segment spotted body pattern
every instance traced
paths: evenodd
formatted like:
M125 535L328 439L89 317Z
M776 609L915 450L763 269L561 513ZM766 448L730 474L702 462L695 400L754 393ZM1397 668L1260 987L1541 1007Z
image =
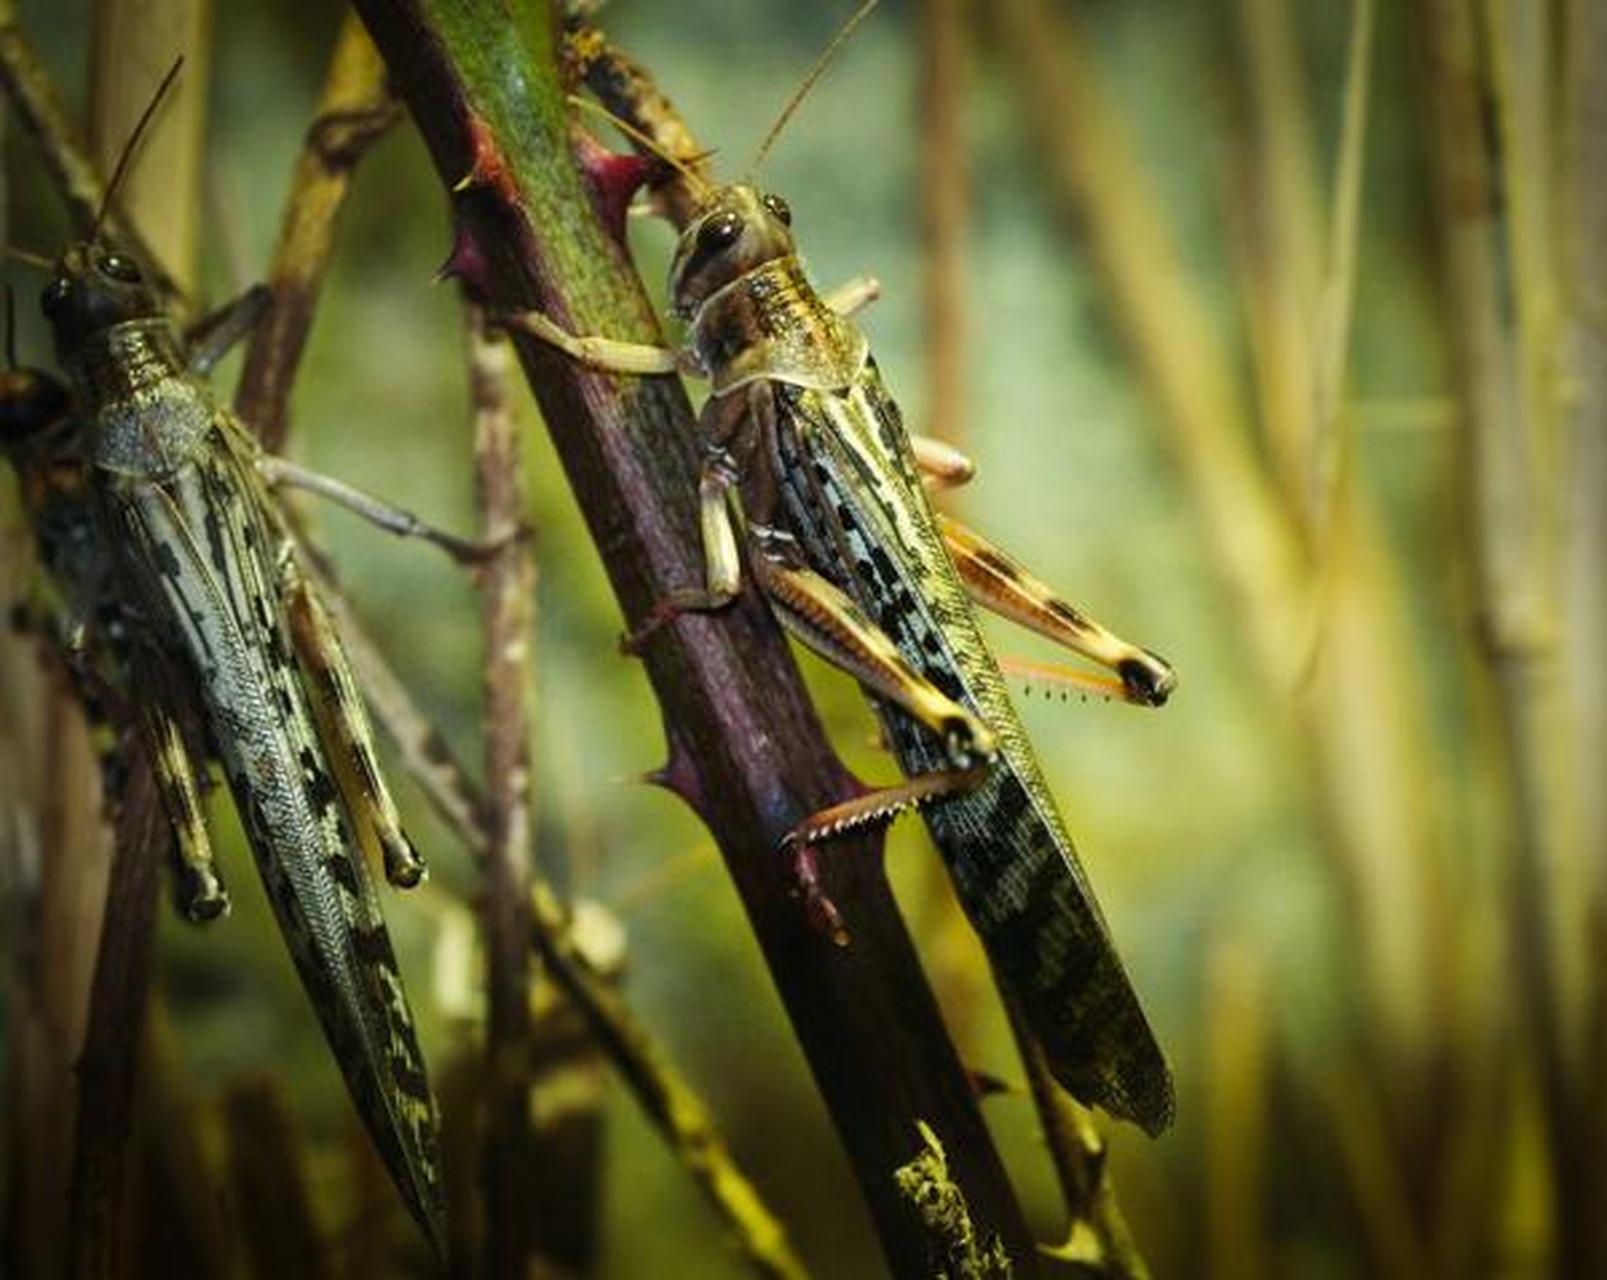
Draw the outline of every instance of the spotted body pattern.
M810 565L848 593L930 683L980 716L996 735L998 754L980 784L923 807L925 819L954 879L957 894L997 966L1027 1008L1033 1026L1070 1091L1155 1131L1170 1123L1172 1104L1167 1069L1111 942L1106 926L959 578L939 538L893 401L871 360L847 388L829 391L773 383L776 429L769 460L780 480L780 524L797 538ZM938 737L891 701L874 700L903 773L911 777L943 770L948 758Z
M690 354L714 387L704 426L716 461L739 485L755 560L814 572L853 603L835 611L835 630L817 623L831 612L827 593L781 601L784 620L830 658L834 638L850 634L898 687L923 684L980 720L971 744L987 767L965 769L977 781L923 803L923 813L964 906L1000 973L1021 1002L1059 1080L1076 1096L1157 1133L1171 1122L1174 1105L1170 1076L1014 708L922 485L909 438L861 332L816 295L791 244L790 214L779 200L737 185L712 191L687 229L671 270L671 295L690 324ZM890 697L872 696L902 770L910 778L956 773L955 744ZM1140 650L1141 663L1115 663L1127 681L1140 666L1167 682L1139 701L1163 702L1171 676L1165 664ZM995 578L1016 575L1018 567L1002 555L984 551L976 559ZM1056 598L1046 607L1075 629L1093 625ZM755 564L775 603L777 574ZM897 652L880 659L875 647L890 642Z
M438 1117L402 981L360 845L368 842L388 852L404 840L374 758L366 722L335 636L295 566L293 547L256 470L256 445L188 366L171 327L128 259L79 245L66 254L44 299L63 364L78 399L97 528L115 557L116 589L158 651L183 673L235 801L287 945L363 1118L413 1214L438 1246L443 1239L443 1202L438 1160Z

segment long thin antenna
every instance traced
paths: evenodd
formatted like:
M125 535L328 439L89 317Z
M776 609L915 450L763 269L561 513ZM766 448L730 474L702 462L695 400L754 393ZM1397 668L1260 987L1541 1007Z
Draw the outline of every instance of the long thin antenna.
M49 272L54 272L56 264L53 259L46 255L17 247L7 245L0 247L0 255L34 266Z
M692 169L689 163L675 156L648 134L620 117L603 105L578 95L570 94L568 99L571 104L600 116L659 158L669 164L691 184L697 197L701 198L709 191L709 183ZM703 157L692 157L693 162Z
M780 133L832 61L842 46L858 26L876 6L878 0L864 0L859 9L847 20L815 62L799 86L785 106L757 149L747 171L750 176L756 172Z
M123 148L108 182L88 238L90 243L97 242L115 194L124 178L143 134L182 68L184 59L180 54L163 78L135 126Z

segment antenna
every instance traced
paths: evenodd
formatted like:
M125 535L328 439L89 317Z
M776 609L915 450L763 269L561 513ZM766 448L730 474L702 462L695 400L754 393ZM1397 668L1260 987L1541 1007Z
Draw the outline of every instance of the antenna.
M617 115L602 104L571 93L567 98L572 105L599 115L656 156L670 165L692 185L695 195L701 199L710 190L709 183L693 170L688 162L672 154L648 134ZM690 157L693 163L713 153L705 152L702 156Z
M757 149L747 171L750 176L759 168L780 133L852 33L876 6L878 0L865 0L858 9L844 24L816 60L797 89L784 107Z
M165 74L122 149L107 185L90 231L88 239L92 244L98 241L115 194L126 175L131 161L148 125L181 70L184 60L181 54Z
M4 256L50 272L54 272L56 265L55 261L47 255L13 246L0 246L0 256Z

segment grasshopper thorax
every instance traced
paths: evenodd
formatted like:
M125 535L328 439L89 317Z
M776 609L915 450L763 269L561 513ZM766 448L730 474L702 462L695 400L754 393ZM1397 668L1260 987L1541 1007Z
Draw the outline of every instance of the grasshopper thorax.
M715 188L703 201L681 235L669 272L669 294L672 310L681 319L692 319L708 299L744 275L769 262L795 254L790 209L780 196L762 193L747 183Z
M54 277L41 296L41 307L54 332L59 358L67 361L89 341L109 329L128 322L160 319L164 315L156 294L143 271L131 256L88 241L72 245L56 264Z

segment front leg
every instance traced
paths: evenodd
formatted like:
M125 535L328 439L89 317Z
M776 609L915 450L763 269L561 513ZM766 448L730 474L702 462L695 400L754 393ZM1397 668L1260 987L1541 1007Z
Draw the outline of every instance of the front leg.
M881 297L881 281L874 276L860 275L849 279L823 295L822 299L831 310L843 317L850 317Z
M730 603L741 590L741 561L733 518L733 493L745 472L754 473L750 464L755 447L764 439L769 423L769 403L760 384L754 383L745 393L725 396L711 395L700 414L699 431L707 447L699 484L700 530L705 569L703 586L678 589L659 602L621 643L622 652L638 655L649 638L683 612L715 612ZM757 509L748 514L761 521L767 518L771 500L761 494Z
M579 336L570 333L544 313L537 311L526 311L501 315L498 319L502 325L541 339L588 367L607 372L644 376L697 371L687 366L681 354L675 350L596 336Z
M255 467L269 488L296 488L326 498L398 537L417 537L442 549L460 564L477 567L504 545L504 539L483 542L466 539L432 526L410 511L396 506L334 478L273 455L258 455Z
M741 582L741 560L731 513L731 490L737 480L730 455L722 449L711 453L703 465L699 487L700 524L705 573L704 586L676 589L653 607L639 625L620 641L622 652L638 655L649 638L684 612L714 612L728 605L739 594Z

